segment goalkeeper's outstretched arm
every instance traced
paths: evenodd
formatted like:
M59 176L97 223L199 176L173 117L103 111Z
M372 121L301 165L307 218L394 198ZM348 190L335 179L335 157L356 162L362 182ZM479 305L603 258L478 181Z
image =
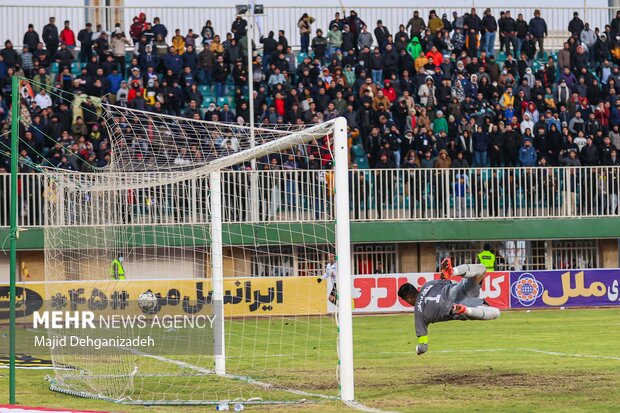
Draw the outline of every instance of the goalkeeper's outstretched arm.
M335 255L330 253L328 257L328 262L326 265L325 270L323 275L317 278L317 282L319 283L333 275L335 277L336 270Z
M415 319L416 335L418 339L418 342L416 346L416 353L420 355L426 352L428 348L428 326L421 313L416 313ZM399 288L398 295L404 301L415 307L418 291L412 284L406 283Z

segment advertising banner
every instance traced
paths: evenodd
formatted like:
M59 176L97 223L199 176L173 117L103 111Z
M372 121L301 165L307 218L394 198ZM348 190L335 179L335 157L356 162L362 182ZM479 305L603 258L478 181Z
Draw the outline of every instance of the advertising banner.
M408 282L419 288L428 281L441 278L438 273L405 273L397 274L353 275L354 298L354 313L381 313L392 312L413 311L413 307L401 300L397 295L398 290L401 285ZM495 272L489 274L482 283L481 290L481 298L485 299L489 305L503 309L509 307L509 272ZM454 282L458 282L462 277L453 277Z
M605 306L620 305L619 287L620 283L620 269L587 269L585 270L564 270L521 272L511 272L510 277L511 308L530 308L576 306Z
M187 280L93 281L79 281L18 283L17 288L17 317L20 322L29 321L34 311L40 310L45 305L59 311L100 310L108 308L115 310L122 310L127 307L129 302L137 300L139 295L149 290L157 296L157 305L151 314L195 314L204 310L211 313L210 305L213 297L210 278ZM324 293L324 286L317 283L315 277L285 277L277 278L265 277L263 278L225 278L224 283L224 308L226 316L309 315L326 314L326 297ZM0 283L0 321L7 322L9 317L9 285Z

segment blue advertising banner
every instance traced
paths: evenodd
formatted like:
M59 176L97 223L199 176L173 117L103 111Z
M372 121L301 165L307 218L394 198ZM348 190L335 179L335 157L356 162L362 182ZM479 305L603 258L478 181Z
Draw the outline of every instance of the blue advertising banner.
M595 269L591 270L562 270L546 271L510 272L510 294L511 308L530 308L576 306L609 306L620 305L620 269Z

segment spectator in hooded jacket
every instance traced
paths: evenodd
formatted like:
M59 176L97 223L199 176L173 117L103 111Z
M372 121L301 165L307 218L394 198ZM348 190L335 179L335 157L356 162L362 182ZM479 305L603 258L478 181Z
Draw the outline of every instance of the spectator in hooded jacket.
M536 151L532 145L531 139L525 139L522 146L519 151L519 160L522 166L527 167L532 167L536 165L537 160L537 156Z

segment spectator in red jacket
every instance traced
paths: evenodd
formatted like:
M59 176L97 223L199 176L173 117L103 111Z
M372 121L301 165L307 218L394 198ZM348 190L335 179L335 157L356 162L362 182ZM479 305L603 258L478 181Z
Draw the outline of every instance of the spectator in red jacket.
M142 96L143 94L143 89L140 84L138 80L134 80L131 85L131 87L128 93L128 97L127 99L128 103L130 103L138 96Z
M432 61L435 66L438 67L443 63L443 57L442 53L438 51L438 50L434 45L431 50L426 54L426 57L430 59L432 56Z
M384 86L382 90L384 94L389 100L390 102L394 102L397 98L397 94L391 83L392 82L388 79L387 78L384 82Z
M71 50L75 49L76 44L76 40L75 35L73 31L70 27L70 21L68 19L64 23L64 29L60 33L60 42L66 44L67 48Z
M277 113L280 117L285 115L285 101L281 93L277 92L274 101L274 105Z

